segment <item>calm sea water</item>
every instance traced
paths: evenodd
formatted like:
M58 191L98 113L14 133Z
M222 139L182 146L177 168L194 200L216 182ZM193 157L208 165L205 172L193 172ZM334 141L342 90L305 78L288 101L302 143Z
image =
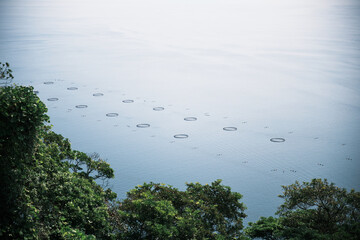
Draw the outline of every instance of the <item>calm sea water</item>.
M0 61L9 61L15 73L15 83L34 86L42 100L47 104L54 129L70 139L74 148L86 152L97 152L110 163L117 173L111 184L121 199L135 185L150 181L167 183L184 190L184 183L197 181L204 184L219 179L244 196L243 200L247 207L248 221L254 221L260 216L273 215L281 201L277 196L281 191L281 185L292 184L295 180L308 181L314 178L326 178L342 187L359 189L360 179L360 0L274 0L270 1L250 0L71 0L11 0L0 0ZM278 142L271 142L271 138L283 138Z

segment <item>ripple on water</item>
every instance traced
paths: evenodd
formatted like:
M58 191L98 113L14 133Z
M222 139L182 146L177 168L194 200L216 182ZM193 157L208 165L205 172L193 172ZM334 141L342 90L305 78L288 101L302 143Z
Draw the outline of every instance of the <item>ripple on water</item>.
M76 87L68 87L67 90L78 90L78 88Z
M270 141L273 142L278 143L285 142L285 139L283 138L271 138Z
M174 135L174 138L180 139L184 139L189 137L189 135L185 134L178 134Z
M237 128L235 127L224 127L223 130L226 131L237 131Z
M89 106L85 105L77 105L74 107L79 108L87 108Z
M195 121L198 119L195 117L187 117L183 119L186 121Z
M124 103L133 103L134 101L135 100L128 99L126 100L121 101Z
M60 99L56 98L49 98L46 100L51 101L58 101Z
M164 107L154 107L153 110L156 111L163 111L164 109Z
M97 97L105 95L102 93L94 93L93 96Z
M136 127L141 128L146 128L150 127L150 124L149 124L143 123L145 124L137 124Z
M116 117L120 114L116 113L107 113L106 116L109 117Z

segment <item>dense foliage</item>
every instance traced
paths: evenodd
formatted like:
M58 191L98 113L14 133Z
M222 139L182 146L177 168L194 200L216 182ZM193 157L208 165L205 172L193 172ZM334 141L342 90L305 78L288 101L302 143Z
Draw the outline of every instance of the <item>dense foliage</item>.
M202 185L198 183L188 183L186 191L181 191L168 185L151 183L138 186L134 189L128 192L128 196L121 204L117 205L112 208L112 216L116 220L118 232L118 237L122 239L234 239L240 237L242 226L242 219L247 216L244 214L245 206L239 202L242 196L238 193L231 192L229 187L221 185L221 181L217 180L210 185Z
M279 218L277 219L271 217L267 218L262 218L255 223L249 223L250 227L246 231L249 236L254 237L259 237L265 239L324 239L360 239L360 193L353 190L349 192L345 189L337 187L332 183L328 183L328 180L314 179L310 182L306 182L300 183L296 181L293 185L283 186L283 194L278 197L284 198L284 202L279 208L278 212Z
M72 150L69 140L51 131L51 127L44 125L48 120L46 107L34 93L32 87L0 87L0 173L1 181L0 236L4 238L21 239L50 239L73 238L73 235L87 237L95 236L104 239L111 238L112 234L111 226L108 220L107 202L114 199L116 195L109 190L105 190L93 180L100 178L104 179L114 177L113 171L108 164L97 155L93 158L81 152Z
M271 217L265 218L267 217L260 217L260 219L256 222L255 223L249 222L249 227L245 229L245 231L246 235L252 238L259 238L267 240L273 240L278 239L278 232L282 230L283 228L279 220L279 219L269 216Z
M188 183L185 192L168 185L155 183L145 183L136 187L128 192L127 198L120 202L115 200L116 194L105 188L107 180L114 177L114 172L106 161L102 160L98 154L94 153L89 155L72 149L69 140L52 131L48 123L47 108L34 93L32 87L14 86L0 87L0 239L239 239L258 238L271 240L280 239L360 239L360 193L339 188L326 180L314 179L310 182L298 183L283 187L283 194L279 196L284 200L277 213L279 217L261 217L256 223L249 223L249 227L242 232L245 206L239 200L243 197L223 184L218 180L210 184ZM7 72L0 76L10 76L8 67L0 69Z
M27 205L24 200L25 184L28 180L32 170L35 166L33 159L33 155L35 151L38 133L48 119L45 113L47 111L46 107L33 93L32 88L24 87L5 87L0 89L0 188L1 186L0 196L1 206L0 211L1 231L13 231L17 234L17 227L22 228L27 226L26 224L28 215L27 212L31 210L31 206Z

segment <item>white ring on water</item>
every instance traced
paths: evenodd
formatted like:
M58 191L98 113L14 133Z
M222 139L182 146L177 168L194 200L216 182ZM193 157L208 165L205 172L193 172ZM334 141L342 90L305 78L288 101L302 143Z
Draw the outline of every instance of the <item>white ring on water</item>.
M285 142L285 139L283 138L271 138L270 141L273 142L278 143Z
M183 119L186 121L195 121L198 119L195 117L187 117Z
M189 137L189 135L185 134L178 134L174 135L174 138L180 139L184 139Z

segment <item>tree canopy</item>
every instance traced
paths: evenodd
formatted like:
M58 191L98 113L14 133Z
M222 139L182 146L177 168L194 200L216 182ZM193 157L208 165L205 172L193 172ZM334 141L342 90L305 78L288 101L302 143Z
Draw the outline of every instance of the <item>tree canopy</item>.
M221 185L221 180L217 180L209 185L202 185L198 183L188 183L186 191L181 191L169 185L152 183L142 185L137 187L129 192L127 198L122 202L112 209L113 215L116 220L120 239L235 239L240 237L243 226L242 221L246 216L244 212L245 206L239 201L242 197L239 193L231 192L230 187Z
M314 179L310 182L299 183L298 181L288 186L282 186L283 190L283 194L278 197L284 199L284 203L280 205L277 213L280 217L277 219L271 217L267 218L262 218L258 221L254 223L249 223L250 227L246 231L250 237L259 237L265 239L347 239L360 239L360 193L353 190L347 191L346 189L337 187L334 183L330 183L325 179Z

